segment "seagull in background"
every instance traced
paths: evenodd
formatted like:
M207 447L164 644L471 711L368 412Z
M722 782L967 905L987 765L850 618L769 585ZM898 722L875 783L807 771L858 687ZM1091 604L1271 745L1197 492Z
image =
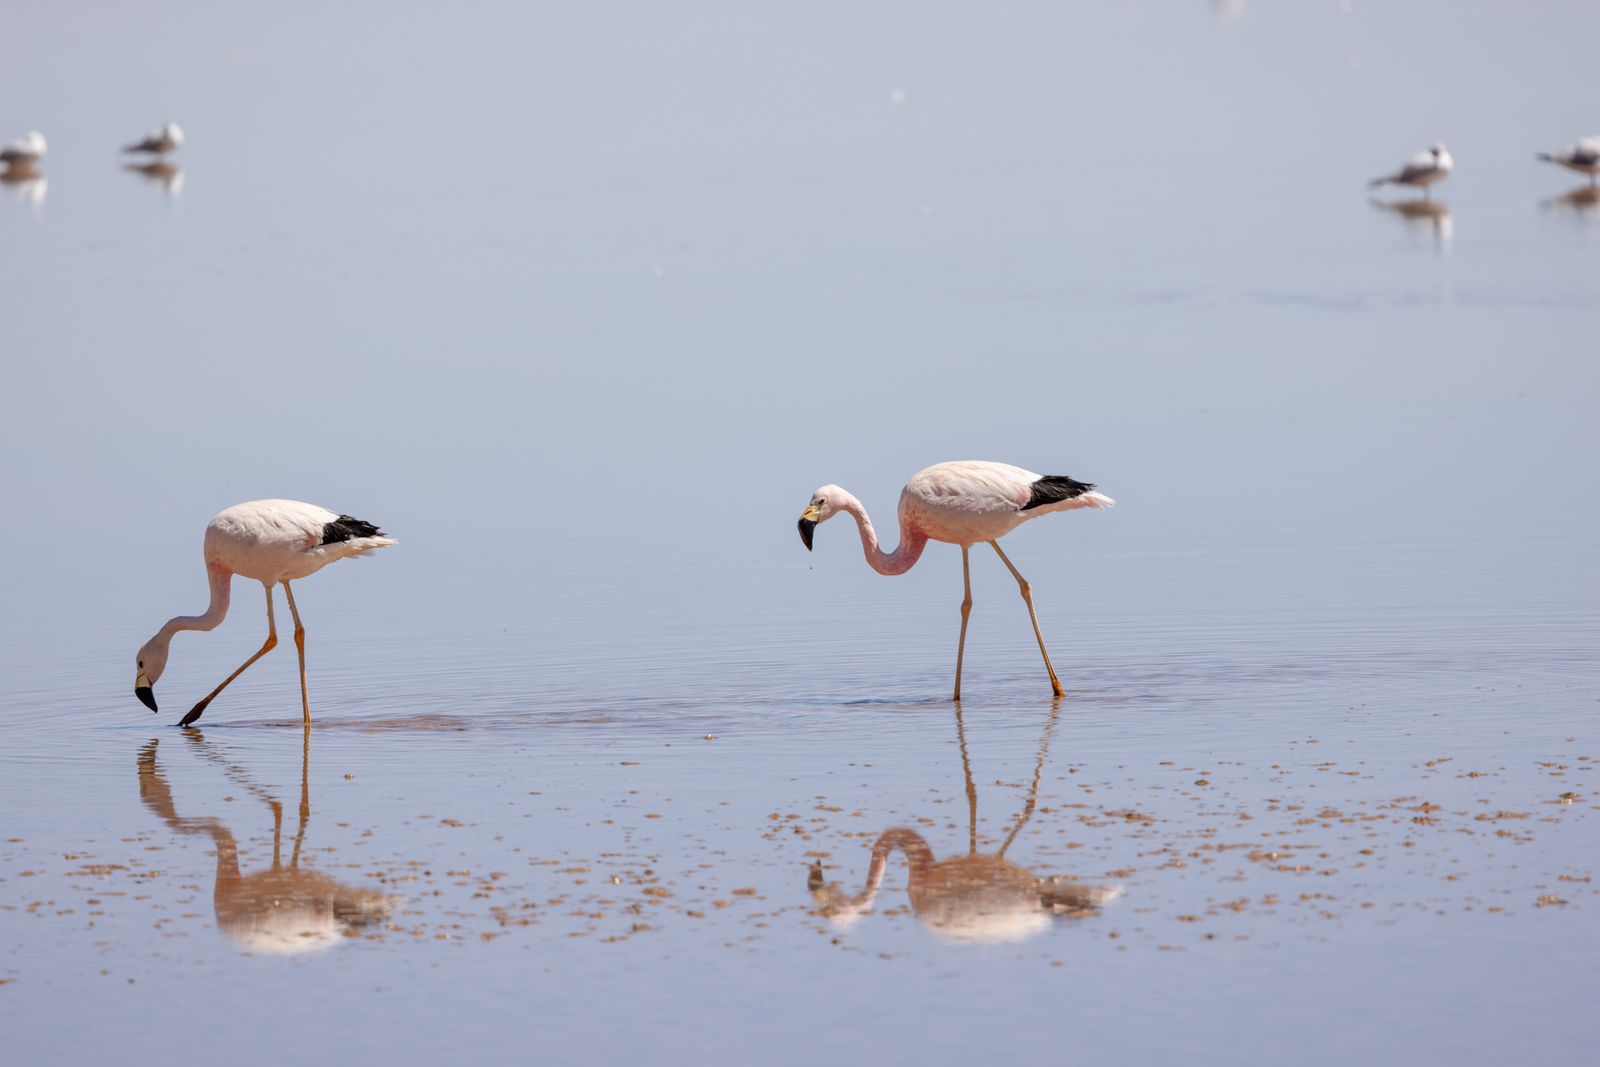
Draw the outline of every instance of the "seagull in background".
M1592 187L1596 185L1600 170L1600 136L1582 138L1557 152L1537 154L1539 160L1554 163L1588 176Z
M1430 195L1428 187L1448 176L1453 168L1453 159L1443 144L1436 143L1424 151L1415 155L1393 174L1369 181L1369 187L1375 188L1388 184L1404 185L1423 189L1425 197Z
M47 144L42 134L37 131L32 131L0 149L0 163L4 163L8 169L26 170L43 158L47 150Z
M149 153L159 155L164 155L175 150L183 143L184 137L182 130L176 123L168 122L145 136L141 141L123 147L123 153Z
M997 540L1026 521L1048 513L1081 508L1111 508L1115 502L1092 485L1061 475L1040 475L1009 464L981 461L936 463L913 476L904 487L899 502L900 542L893 553L884 553L865 508L856 497L834 484L817 488L798 522L799 535L808 551L812 549L815 527L839 514L849 514L857 524L867 562L878 573L891 576L905 573L917 562L929 540L955 544L962 548L964 590L953 699L960 701L965 638L971 606L969 550L976 543L989 542L1019 585L1056 698L1065 694L1050 661L1031 597L1031 587L1001 549Z
M153 712L158 711L152 688L165 670L172 636L183 630L209 631L221 624L228 612L232 576L238 574L260 581L265 587L269 633L262 647L189 711L179 724L185 727L198 720L211 701L229 684L277 644L272 593L274 584L281 584L295 624L294 637L298 652L304 724L311 724L305 667L304 632L289 582L309 576L335 560L368 554L372 550L397 544L373 524L311 504L291 500L271 499L244 503L225 509L207 524L204 540L204 556L210 587L210 606L202 616L179 616L168 620L138 652L135 696Z

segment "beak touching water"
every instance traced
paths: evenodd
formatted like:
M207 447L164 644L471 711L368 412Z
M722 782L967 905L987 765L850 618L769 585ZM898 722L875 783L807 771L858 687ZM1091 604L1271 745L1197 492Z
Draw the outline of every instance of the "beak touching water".
M136 680L135 695L140 701L153 712L159 711L153 693L153 689L146 674L141 670L137 675Z
M808 551L812 550L814 529L817 525L820 514L819 509L814 504L807 507L798 522L798 529L801 539Z

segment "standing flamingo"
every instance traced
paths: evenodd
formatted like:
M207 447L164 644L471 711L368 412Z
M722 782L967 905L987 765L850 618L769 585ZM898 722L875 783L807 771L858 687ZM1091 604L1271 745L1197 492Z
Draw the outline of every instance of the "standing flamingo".
M373 524L308 503L286 500L261 500L239 504L222 511L207 524L203 549L210 587L211 603L202 616L180 616L169 620L138 652L135 696L154 712L157 708L152 689L165 670L171 638L181 630L212 630L224 620L228 611L232 575L238 574L261 581L266 591L269 633L262 647L189 711L179 724L185 727L198 720L211 701L229 684L277 644L272 593L273 584L281 582L295 623L304 722L310 724L304 648L304 632L289 582L311 575L336 559L367 554L371 550L396 544Z
M1095 486L1066 476L1040 475L1012 465L981 461L936 463L913 476L904 487L899 502L900 543L893 553L883 553L866 509L856 497L835 484L817 488L798 523L800 537L810 551L816 526L842 512L850 514L858 525L867 563L882 575L902 575L916 563L930 539L959 545L962 550L964 589L953 699L960 700L965 637L971 606L969 551L974 543L989 542L1019 584L1056 698L1065 693L1049 659L1028 584L997 543L999 539L1023 522L1043 514L1079 508L1110 508L1115 501L1095 490Z

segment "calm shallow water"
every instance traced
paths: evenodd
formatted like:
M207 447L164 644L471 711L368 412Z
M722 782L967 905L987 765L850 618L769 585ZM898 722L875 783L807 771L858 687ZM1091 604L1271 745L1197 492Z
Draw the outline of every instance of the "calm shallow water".
M1528 15L1486 4L1213 8L1203 4L891 13L410 11L380 19L279 5L266 17L21 6L0 47L1 120L51 138L44 201L0 194L0 304L9 325L8 388L0 393L10 667L0 699L0 1022L22 1060L278 1058L499 1056L797 1062L842 1057L1393 1062L1556 1060L1586 1050L1597 948L1600 556L1595 546L1594 214L1530 154L1591 131L1587 7ZM824 526L807 556L793 524L814 485L844 483L888 526L899 484L929 461L986 456L1099 481L1119 507L1036 522L1009 537L1070 692L1053 706L1016 588L994 557L976 552L965 702L948 703L960 584L955 551L937 546L904 578L870 574L848 526ZM196 733L171 724L261 641L260 595L242 582L223 628L178 639L153 718L129 694L133 651L166 617L201 608L200 529L220 506L270 494L307 498L381 522L401 546L303 583L316 729L301 734L293 658L280 648L217 700ZM1451 224L1372 205L1360 184L1435 137L1448 140L1461 168L1439 191ZM170 115L190 130L178 195L120 168L109 148ZM865 909L876 844L899 845ZM1103 908L1085 907L1082 885L1121 889Z

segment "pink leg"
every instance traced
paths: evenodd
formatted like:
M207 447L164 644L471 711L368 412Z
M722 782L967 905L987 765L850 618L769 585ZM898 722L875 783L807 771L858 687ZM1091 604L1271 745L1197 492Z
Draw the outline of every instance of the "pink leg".
M191 710L180 722L179 726L189 726L200 718L211 701L226 687L256 661L276 646L275 622L273 609L271 584L263 583L266 593L269 628L269 633L263 646L220 684L209 694L194 706Z
M305 659L304 629L299 616L288 580L284 580L282 583L295 625L294 636L298 654L304 725L309 727L311 720L309 712L309 706Z
M953 700L959 702L961 698L961 681L965 639L972 602L970 589L969 546L962 545L964 597L960 607L961 621Z
M1026 604L1030 618L1052 686L1054 697L1064 696L1064 690L1052 666L1037 618L1031 594L1031 586L1016 569L996 542L990 541L992 546L1018 582L1021 594Z

